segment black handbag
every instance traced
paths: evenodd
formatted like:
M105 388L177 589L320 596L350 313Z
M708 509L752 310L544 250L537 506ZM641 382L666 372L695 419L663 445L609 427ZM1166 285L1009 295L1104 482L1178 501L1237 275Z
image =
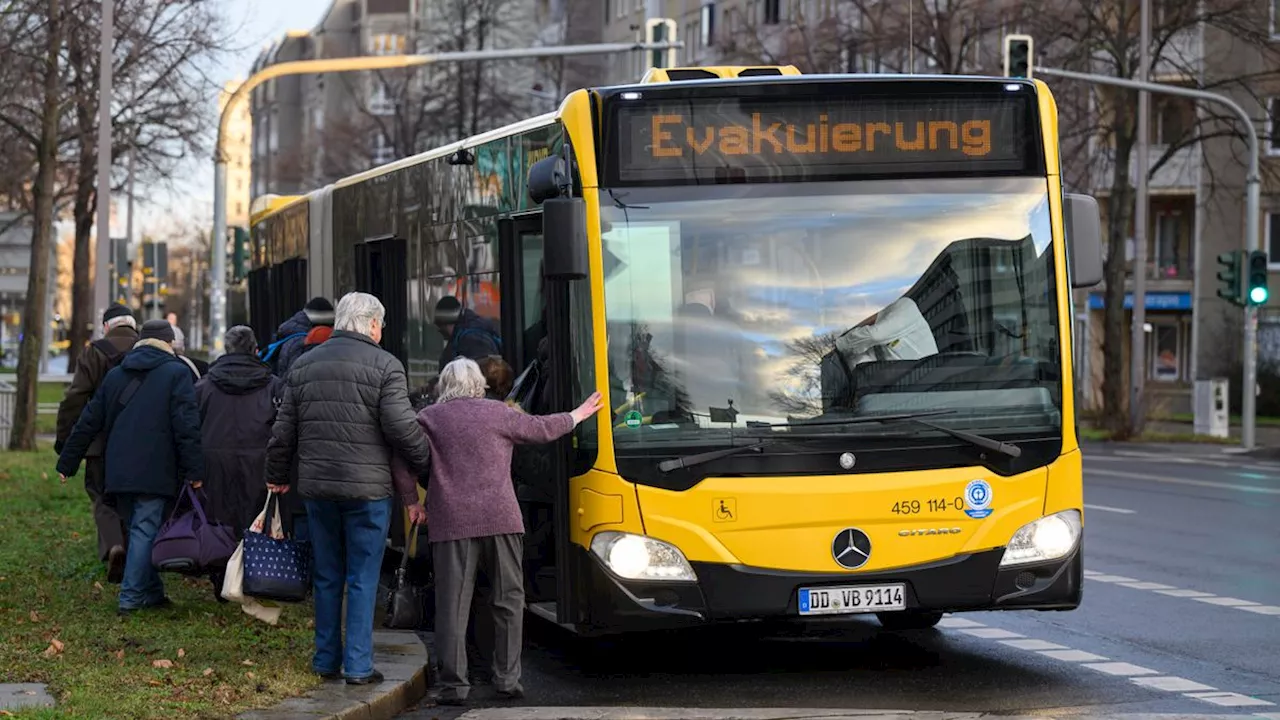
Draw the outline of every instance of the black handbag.
M394 580L388 596L383 626L388 629L403 630L418 630L423 623L426 598L432 587L421 588L412 584L407 577L408 564L412 556L410 547L416 548L417 538L417 527L416 523L410 527L411 542L406 544L399 567L395 572Z

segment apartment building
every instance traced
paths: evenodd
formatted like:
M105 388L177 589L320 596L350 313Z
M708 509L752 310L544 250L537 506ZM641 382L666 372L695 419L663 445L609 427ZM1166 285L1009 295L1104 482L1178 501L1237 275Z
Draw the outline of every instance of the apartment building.
M232 112L224 139L223 147L227 160L226 180L227 186L226 200L227 204L226 213L228 227L247 227L252 194L253 134L253 121L250 107L252 98L242 101ZM219 115L223 112L230 97L238 88L243 80L237 79L226 84L219 96Z
M1222 108L1175 97L1152 95L1149 132L1151 168L1145 267L1134 268L1133 224L1126 252L1125 319L1132 322L1134 273L1145 274L1145 314L1144 381L1152 412L1191 413L1193 382L1219 376L1239 384L1243 333L1243 311L1218 297L1217 256L1244 246L1246 153L1242 142L1213 120L1230 113ZM1262 246L1272 258L1273 284L1280 264L1280 141L1271 130L1280 108L1280 78L1276 77L1277 47L1264 47L1212 26L1195 26L1175 35L1157 60L1153 81L1189 85L1200 82L1230 97L1251 115L1262 144L1262 203L1259 224ZM1081 391L1085 406L1100 407L1103 364L1104 285L1077 295L1077 360L1082 373ZM1104 209L1114 171L1114 148L1096 140L1091 145L1088 190L1099 199ZM1280 304L1273 298L1259 313L1260 364L1280 362ZM1258 0L1256 11L1263 26L1270 22L1269 34L1280 44L1280 28L1267 0ZM1130 336L1126 325L1124 363L1129 368ZM1137 182L1137 156L1130 160L1129 179ZM1113 94L1103 92L1103 105Z

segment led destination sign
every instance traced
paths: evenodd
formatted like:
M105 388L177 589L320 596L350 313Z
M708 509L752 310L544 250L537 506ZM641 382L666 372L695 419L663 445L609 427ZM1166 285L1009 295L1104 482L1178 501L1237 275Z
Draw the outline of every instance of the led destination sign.
M611 180L622 185L677 184L855 179L875 176L1004 175L1030 173L1039 156L1028 128L1033 127L1028 97L1011 94L987 97L854 97L698 98L620 103L615 115L617 132Z

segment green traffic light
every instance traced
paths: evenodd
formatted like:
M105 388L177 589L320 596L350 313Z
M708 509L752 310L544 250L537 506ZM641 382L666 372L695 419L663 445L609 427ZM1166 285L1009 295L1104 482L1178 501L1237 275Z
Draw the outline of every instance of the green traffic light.
M1260 305L1266 303L1269 296L1268 288L1263 287L1253 287L1250 291L1250 300L1253 304Z

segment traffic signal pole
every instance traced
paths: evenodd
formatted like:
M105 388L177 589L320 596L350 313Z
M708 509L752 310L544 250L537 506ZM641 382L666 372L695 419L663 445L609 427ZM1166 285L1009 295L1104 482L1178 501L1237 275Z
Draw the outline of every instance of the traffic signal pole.
M1260 187L1259 146L1257 131L1248 113L1235 102L1226 96L1197 89L1057 69L1036 67L1034 72L1047 76L1169 95L1181 96L1220 104L1233 112L1244 126L1249 155L1246 183L1245 237L1242 248L1247 251L1263 251L1259 229ZM1255 447L1257 376L1257 305L1247 301L1248 290L1245 289L1243 378L1242 397L1242 448L1249 451ZM1247 282L1247 270L1241 267L1242 283Z
M220 356L224 350L223 339L226 329L226 240L227 229L226 206L226 163L225 139L233 111L253 89L270 80L291 75L402 69L440 63L593 55L678 49L685 47L682 41L669 38L661 42L608 43L452 52L413 55L369 56L287 62L269 66L254 74L239 86L224 105L219 123L214 155L214 222L211 265L210 313L211 359ZM99 253L99 263L106 256Z

